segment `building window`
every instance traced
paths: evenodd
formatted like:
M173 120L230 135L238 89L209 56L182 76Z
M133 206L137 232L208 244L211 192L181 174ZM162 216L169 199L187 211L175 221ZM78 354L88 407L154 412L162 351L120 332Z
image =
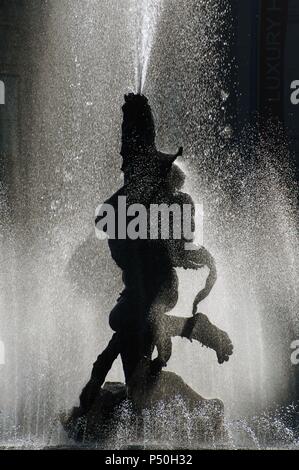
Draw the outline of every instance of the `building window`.
M4 82L0 80L0 105L4 105L5 103L5 86Z

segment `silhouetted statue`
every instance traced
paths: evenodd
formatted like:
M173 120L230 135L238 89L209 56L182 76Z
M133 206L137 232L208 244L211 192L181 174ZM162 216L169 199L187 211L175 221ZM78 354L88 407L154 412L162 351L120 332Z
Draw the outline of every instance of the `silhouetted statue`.
M206 346L215 350L219 363L227 361L232 353L233 347L227 334L211 324L205 315L197 312L197 306L210 292L216 280L216 268L213 258L205 248L193 246L194 250L185 250L185 242L193 243L193 238L182 233L181 239L149 239L109 238L108 242L112 257L123 273L124 289L109 317L110 326L115 332L107 347L99 356L93 366L91 377L81 394L79 413L84 414L88 412L95 400L115 359L120 353L122 361L129 395L134 387L146 387L146 383L158 375L166 365L171 355L171 337L178 336L196 340ZM181 191L186 176L174 162L178 156L182 155L182 147L174 156L157 151L155 144L155 128L151 109L146 98L140 95L131 94L126 96L123 108L122 141L121 153L123 160L124 186L105 202L113 206L117 216L118 196L126 196L126 205L143 204L148 210L151 204L177 204L181 207L188 203L192 208L192 226L194 232L194 206L191 196ZM209 267L209 274L205 286L195 298L193 306L193 316L184 318L165 315L177 305L178 297L178 279L175 268L198 269L205 266ZM158 353L157 359L152 360L153 349L156 345ZM97 224L104 214L100 214L96 220Z

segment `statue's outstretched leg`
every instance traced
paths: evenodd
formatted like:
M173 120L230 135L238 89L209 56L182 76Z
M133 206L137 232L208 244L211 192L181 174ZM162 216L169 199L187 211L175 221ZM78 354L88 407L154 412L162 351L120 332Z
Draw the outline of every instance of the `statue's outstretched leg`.
M115 333L109 343L105 350L99 355L97 359L93 365L91 376L89 381L83 389L80 396L80 411L83 414L87 413L91 408L94 402L101 387L105 381L106 377L112 366L114 362L120 353L121 344L119 335Z
M152 361L151 370L153 374L158 374L167 363L171 356L172 347L171 338L176 337L188 338L191 341L195 340L199 342L204 346L214 350L216 353L219 364L228 361L233 352L233 346L228 334L211 323L207 316L198 312L195 316L187 318L168 315L163 314L158 321L159 325L156 329L156 335L153 343L157 346L158 356Z
M164 331L173 338L177 336L187 338L191 341L195 340L201 343L202 345L214 350L216 353L219 364L229 360L229 356L233 354L233 345L227 333L220 329L210 322L207 316L202 313L198 313L190 318L164 315L163 316L161 321L163 326L160 331Z
M233 346L228 335L211 323L207 316L201 313L199 313L192 317L180 317L165 315L161 315L161 322L159 330L159 336L154 340L158 350L158 357L152 362L151 371L154 375L158 373L165 367L171 355L171 337L181 337L189 339L190 341L195 340L199 342L203 345L214 350L217 354L218 362L222 363L229 360L229 356L233 353ZM121 337L119 333L115 333L109 343L107 347L98 357L93 366L90 380L84 388L80 396L80 410L83 414L88 412L92 406L99 390L105 381L106 377L118 355L121 353L122 345Z

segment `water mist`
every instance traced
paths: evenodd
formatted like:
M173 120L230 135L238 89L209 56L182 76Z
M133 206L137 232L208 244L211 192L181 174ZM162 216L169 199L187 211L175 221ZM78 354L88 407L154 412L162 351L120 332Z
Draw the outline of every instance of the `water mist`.
M129 0L116 2L92 0L48 0L35 9L26 1L26 39L23 46L23 82L21 155L12 168L14 212L9 208L8 195L1 191L0 252L0 339L5 345L5 364L0 366L0 446L43 448L48 445L71 445L59 424L59 414L77 404L80 391L88 378L93 362L111 335L107 318L122 288L121 274L111 260L106 244L96 239L94 232L94 209L122 184L120 149L121 104L126 91L147 92L155 115L159 148L171 152L184 144L184 154L179 163L187 173L188 191L204 210L203 242L215 257L219 275L215 288L200 308L218 326L229 332L235 346L235 352L229 363L220 368L213 352L184 340L176 340L168 369L180 374L190 386L207 398L218 397L224 402L229 439L224 446L267 447L266 437L272 429L276 446L298 446L298 439L292 432L281 410L284 405L290 406L294 384L290 359L290 341L298 336L298 239L294 211L294 196L291 169L279 169L275 156L285 162L288 157L284 144L274 147L250 130L234 142L221 119L222 96L227 96L226 83L220 76L227 65L224 50L216 51L225 42L219 33L224 23L224 13L220 0ZM190 273L180 269L179 303L172 314L190 315L194 296L204 282L207 272ZM173 437L172 442L161 443L170 446L179 439L171 410L159 409L159 416ZM123 410L123 418L117 437L119 447L135 437L125 425L128 410ZM118 360L107 380L123 381L122 367ZM255 153L255 163L251 166L243 155ZM149 423L144 435L151 435Z

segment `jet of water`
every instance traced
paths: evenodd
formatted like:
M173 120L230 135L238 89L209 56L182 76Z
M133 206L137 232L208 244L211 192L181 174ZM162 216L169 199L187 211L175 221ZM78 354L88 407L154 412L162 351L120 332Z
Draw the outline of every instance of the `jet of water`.
M156 34L157 29L157 25L163 9L163 0L135 0L136 29L135 30L136 35L135 38L135 89L137 93L142 93L146 79L150 57Z

